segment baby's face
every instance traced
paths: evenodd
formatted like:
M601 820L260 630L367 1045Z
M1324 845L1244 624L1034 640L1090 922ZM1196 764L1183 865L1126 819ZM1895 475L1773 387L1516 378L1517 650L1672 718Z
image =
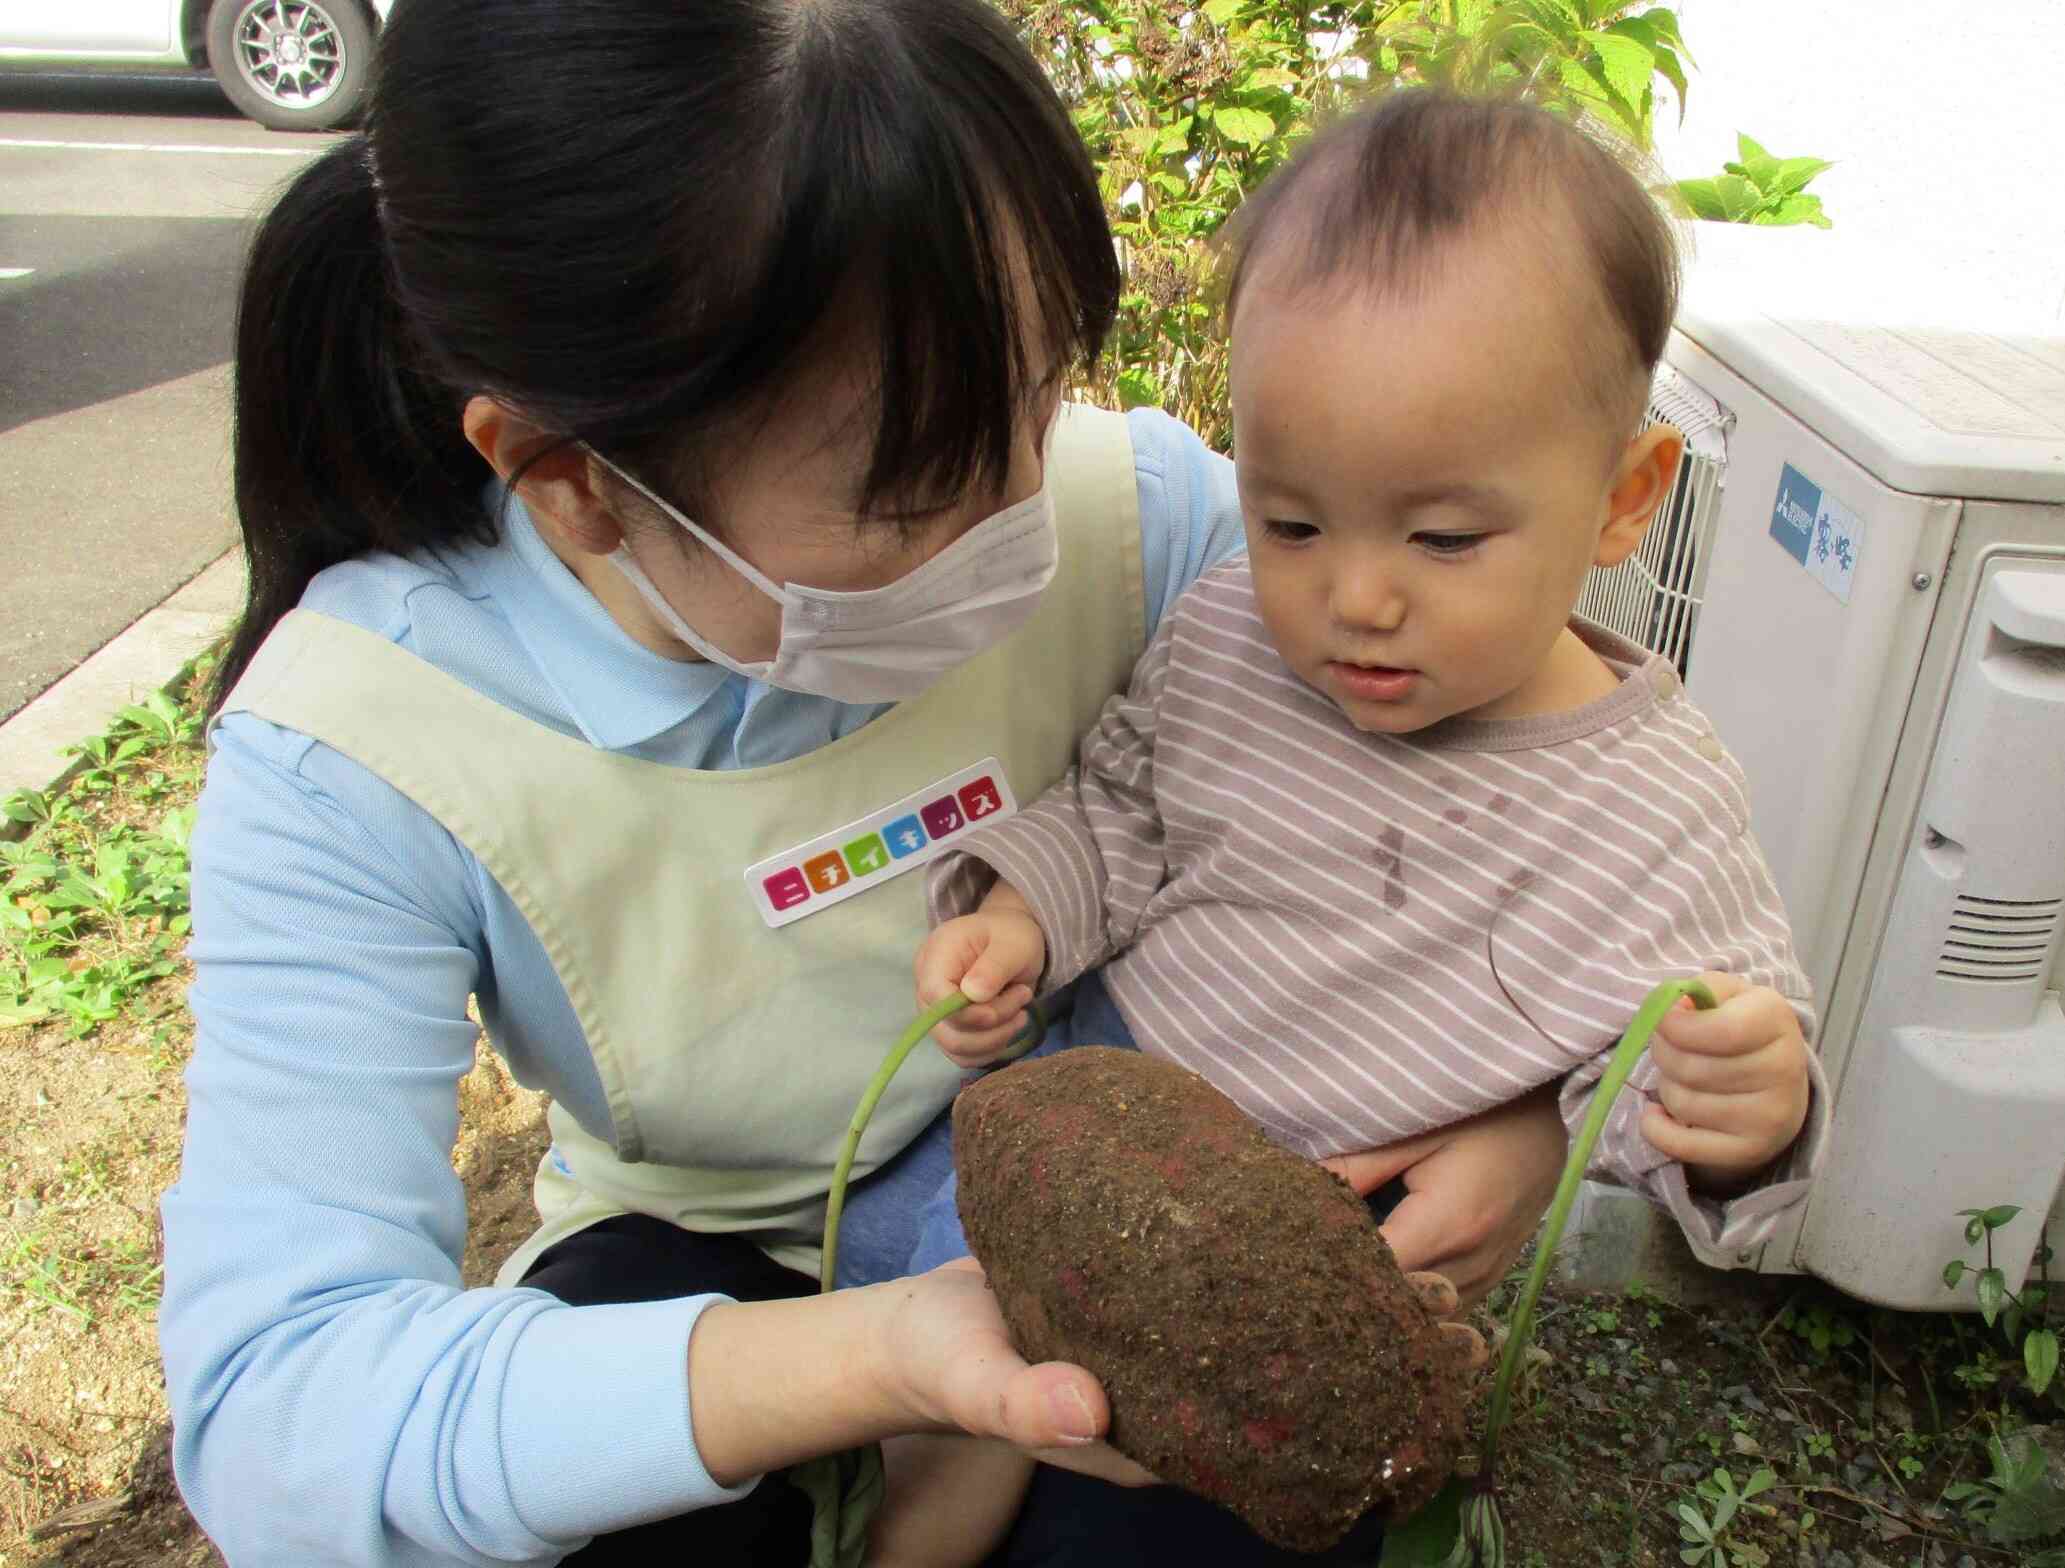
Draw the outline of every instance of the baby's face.
M1405 734L1457 714L1496 719L1564 710L1595 694L1574 684L1570 657L1551 657L1602 541L1612 489L1632 448L1586 393L1571 355L1582 341L1563 291L1534 262L1489 242L1458 247L1423 298L1376 302L1330 286L1300 293L1272 289L1265 269L1244 286L1235 317L1230 377L1238 480L1259 606L1273 643L1290 668L1365 731Z

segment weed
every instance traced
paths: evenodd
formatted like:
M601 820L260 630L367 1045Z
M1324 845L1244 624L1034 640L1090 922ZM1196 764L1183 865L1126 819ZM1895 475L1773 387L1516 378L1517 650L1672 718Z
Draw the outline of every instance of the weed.
M122 710L108 732L74 748L87 765L61 792L19 791L0 802L0 816L28 831L19 842L0 842L0 1030L60 1018L74 1037L86 1036L122 1014L153 982L175 972L189 920L188 849L195 814L191 803L166 807L167 800L191 801L201 774L200 714L160 693Z
M2058 1336L2044 1322L2051 1298L2046 1268L2053 1255L2046 1228L2041 1229L2031 1260L2038 1277L2034 1285L2025 1280L2020 1294L2007 1290L2004 1271L1994 1264L1993 1233L2012 1222L2022 1212L2017 1205L2001 1205L1958 1211L1966 1219L1965 1238L1968 1245L1983 1245L1985 1261L1976 1271L1960 1258L1947 1263L1942 1274L1946 1288L1957 1289L1969 1272L1973 1278L1973 1287L1981 1315L1989 1329L1998 1321L2011 1353L2019 1350L2027 1385L2032 1395L2041 1398L2055 1379L2059 1360ZM1987 1385L1998 1379L1998 1364L1988 1366ZM1953 1375L1965 1380L1966 1367L1959 1367Z
M84 1327L91 1327L94 1315L80 1297L76 1266L52 1242L47 1233L37 1232L22 1236L0 1253L0 1286L26 1298L40 1311L55 1311L75 1319Z
M1740 1510L1751 1499L1776 1484L1777 1476L1767 1467L1760 1467L1738 1488L1730 1471L1721 1467L1696 1486L1695 1498L1679 1501L1675 1511L1680 1523L1680 1539L1689 1544L1679 1549L1682 1562L1704 1568L1743 1568L1768 1562L1768 1555L1759 1548L1729 1541L1729 1532Z
M1848 1314L1830 1305L1818 1303L1804 1306L1789 1304L1780 1312L1777 1321L1807 1345L1816 1361L1825 1360L1831 1350L1847 1348L1856 1341L1855 1328Z
M1959 1505L1968 1519L1984 1524L1988 1540L1998 1543L2031 1543L2065 1531L2065 1493L2049 1482L2046 1455L2026 1432L2005 1441L1997 1434L1988 1437L1986 1447L1992 1471L1977 1482L1956 1482L1944 1489L1943 1500Z

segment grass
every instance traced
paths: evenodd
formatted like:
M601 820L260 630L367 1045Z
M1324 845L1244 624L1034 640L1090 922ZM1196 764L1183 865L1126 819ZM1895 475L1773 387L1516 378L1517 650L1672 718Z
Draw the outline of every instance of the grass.
M0 804L13 839L0 843L0 1105L13 1120L0 1193L0 1565L211 1563L213 1558L182 1510L163 1467L164 1410L153 1340L162 1269L154 1202L176 1161L191 1030L184 1011L188 836L204 763L192 682L178 696L136 705L79 750L79 770L61 789ZM2065 1435L2065 1380L2037 1398L2002 1327L1965 1314L1897 1314L1864 1306L1812 1281L1730 1276L1719 1304L1691 1306L1644 1287L1587 1295L1550 1283L1500 1462L1511 1562L1524 1568L1874 1568L2065 1568L2065 1502L2031 1434ZM499 1198L519 1231L533 1150L463 1165L477 1222ZM83 1505L133 1498L106 1523L68 1524ZM1489 1304L1493 1319L1511 1309L1518 1275ZM55 1518L64 1534L30 1544Z

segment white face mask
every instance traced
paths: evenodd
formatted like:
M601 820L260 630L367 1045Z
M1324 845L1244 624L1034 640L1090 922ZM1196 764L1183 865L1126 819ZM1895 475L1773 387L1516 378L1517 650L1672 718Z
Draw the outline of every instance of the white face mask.
M610 558L676 637L711 661L742 675L783 688L848 703L900 702L920 694L947 672L993 646L1026 621L1058 567L1058 542L1050 497L1045 487L1029 498L984 520L921 566L885 587L849 593L774 582L632 476L596 453L597 460L724 560L753 586L781 605L780 638L772 660L736 660L686 624L622 544Z

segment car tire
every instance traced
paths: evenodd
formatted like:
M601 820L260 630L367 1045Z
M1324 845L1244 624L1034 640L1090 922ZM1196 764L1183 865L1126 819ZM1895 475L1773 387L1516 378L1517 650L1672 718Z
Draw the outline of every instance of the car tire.
M209 64L223 91L238 110L263 125L280 130L332 130L350 122L362 106L370 78L374 43L373 25L357 0L215 0L206 19Z

